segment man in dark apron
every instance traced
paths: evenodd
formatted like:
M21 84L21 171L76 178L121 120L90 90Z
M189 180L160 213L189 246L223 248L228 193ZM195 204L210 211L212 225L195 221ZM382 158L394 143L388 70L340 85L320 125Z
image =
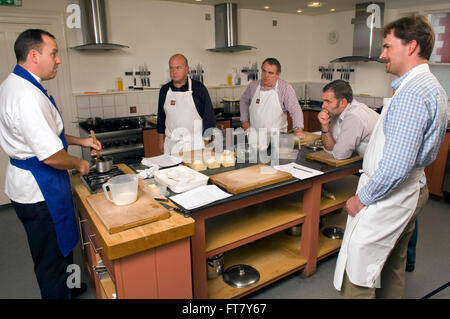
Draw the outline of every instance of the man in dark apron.
M71 298L72 290L66 281L68 276L67 267L74 262L72 252L78 241L79 235L73 205L68 169L76 169L82 174L87 174L89 170L89 162L67 154L68 144L100 149L101 144L94 145L92 138L83 139L65 134L62 118L53 99L41 85L41 81L49 80L54 78L61 60L58 56L58 48L54 36L43 30L31 29L25 31L18 36L14 46L17 62L14 70L0 86L0 144L10 159L6 174L5 191L25 228L37 278L42 298Z

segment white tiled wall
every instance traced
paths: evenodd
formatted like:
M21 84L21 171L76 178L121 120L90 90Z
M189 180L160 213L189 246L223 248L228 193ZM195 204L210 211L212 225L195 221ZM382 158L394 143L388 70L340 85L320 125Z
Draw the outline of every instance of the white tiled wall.
M78 117L83 118L94 117L109 118L157 114L159 90L155 89L141 92L134 92L88 95L82 95L76 96L76 102L78 113ZM207 88L214 107L222 107L221 100L225 97L230 97L239 98L244 92L247 86L235 86L231 87L215 87ZM325 83L307 83L308 93L309 99L321 101L322 89ZM355 98L359 101L373 107L378 107L382 105L382 97L360 96L356 94ZM305 84L304 82L291 83L299 99L303 99ZM137 113L130 113L130 106L137 106Z
M93 117L110 118L144 115L157 114L159 90L151 90L151 91L108 94L103 94L76 96L76 102L78 114L78 117L83 118ZM137 109L137 113L130 113L130 107L134 105Z

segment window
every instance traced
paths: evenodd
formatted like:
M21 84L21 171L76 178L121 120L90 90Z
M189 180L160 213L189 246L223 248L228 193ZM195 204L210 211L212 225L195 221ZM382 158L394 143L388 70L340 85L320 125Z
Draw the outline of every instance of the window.
M443 12L439 13L431 13L427 15L427 17L431 24L435 32L435 46L433 50L432 54L430 58L430 62L445 63L450 63L450 12Z

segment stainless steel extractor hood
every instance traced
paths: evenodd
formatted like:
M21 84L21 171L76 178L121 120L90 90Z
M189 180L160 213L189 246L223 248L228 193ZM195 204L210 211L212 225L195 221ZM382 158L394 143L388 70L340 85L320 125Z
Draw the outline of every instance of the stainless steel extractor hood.
M237 5L236 3L223 3L215 5L215 41L216 47L208 50L215 52L234 52L254 49L256 47L245 45L239 45L238 42Z
M384 3L380 2L368 2L366 3L362 3L356 4L354 24L353 47L353 55L332 60L331 63L338 62L365 62L372 61L383 62L379 58L381 51L383 38L382 37L381 28L383 27L384 9Z
M111 43L108 42L106 25L105 4L104 0L80 0L81 22L81 27L83 38L83 44L71 48L81 50L107 50L123 48L130 48L124 45Z

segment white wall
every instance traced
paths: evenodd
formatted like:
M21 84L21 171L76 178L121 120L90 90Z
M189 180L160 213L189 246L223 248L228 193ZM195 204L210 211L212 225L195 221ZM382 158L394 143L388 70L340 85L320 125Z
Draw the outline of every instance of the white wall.
M354 16L354 11L343 12L311 17L294 14L285 14L239 9L239 43L257 47L256 50L232 53L216 53L205 50L214 47L214 10L212 6L148 0L107 0L107 13L109 32L109 41L129 45L129 49L106 51L77 51L67 48L81 43L80 30L65 28L67 43L60 43L60 49L68 51L68 61L62 61L69 64L72 92L95 91L105 91L113 88L116 76L123 76L125 88L131 84L131 79L124 76L124 72L131 70L132 66L147 63L152 73L151 77L152 87L157 88L168 80L168 59L174 52L182 52L187 56L191 65L202 64L205 71L205 85L210 86L225 84L227 74L232 72L232 68L246 66L256 61L259 66L263 59L269 56L277 57L282 65L282 78L291 82L327 82L320 79L319 66L328 64L331 59L352 54L353 26L350 19ZM357 69L350 79L355 93L381 96L390 95L389 83L393 80L391 76L384 73L384 65L372 62L351 65ZM20 8L1 7L0 10L18 11L23 10L38 12L55 12L65 17L67 5L78 0L26 0ZM430 8L417 8L402 11L385 10L385 23L409 11L422 11ZM327 39L328 33L333 30L339 31L339 41L335 44L328 44ZM205 13L211 14L211 21L205 21ZM273 19L278 20L278 26L272 27ZM242 75L242 84L247 84L246 77ZM448 8L444 5L430 9Z
M287 14L273 13L242 9L238 11L239 43L255 46L257 50L231 53L216 53L205 50L215 46L214 23L214 10L212 6L145 0L133 0L129 1L109 0L107 10L109 25L110 42L128 45L129 49L109 51L81 51L69 50L72 73L73 92L93 91L102 91L113 88L115 78L131 70L133 65L147 63L152 73L151 77L152 87L157 87L168 81L168 60L171 55L178 52L184 53L193 67L200 62L205 70L204 83L209 86L225 84L227 74L232 72L233 68L241 68L255 62L259 65L267 56L276 56L282 64L282 78L291 81L304 79L310 55L309 44L311 40L311 18ZM72 29L67 31L69 46L77 45L79 36ZM205 13L211 14L212 21L205 21ZM124 85L131 85L131 78L126 77ZM278 20L278 27L272 27L272 19ZM247 78L243 77L244 85Z

